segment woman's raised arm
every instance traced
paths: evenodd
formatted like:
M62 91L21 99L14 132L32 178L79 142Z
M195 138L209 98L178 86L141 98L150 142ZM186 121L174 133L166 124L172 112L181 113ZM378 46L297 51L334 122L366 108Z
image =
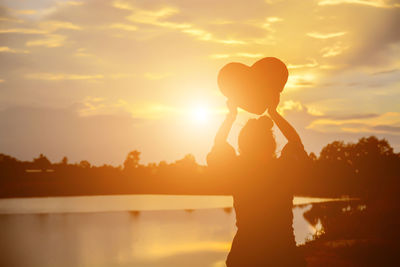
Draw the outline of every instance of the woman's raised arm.
M269 115L289 142L292 143L302 143L301 139L299 135L292 125L276 111L276 106L274 107L270 107L268 110Z
M228 100L227 104L229 111L225 119L221 125L216 135L214 140L214 144L219 144L226 141L231 129L233 124L236 119L237 115L237 106L232 102Z

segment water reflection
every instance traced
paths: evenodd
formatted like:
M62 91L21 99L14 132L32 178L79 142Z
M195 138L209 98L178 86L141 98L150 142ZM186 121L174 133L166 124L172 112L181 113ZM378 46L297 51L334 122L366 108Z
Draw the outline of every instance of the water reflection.
M0 215L0 247L2 254L0 261L0 266L177 266L224 266L224 262L236 231L234 210L229 206L224 208L152 211L138 210L107 212L75 213L44 213L48 208L44 207L41 214L6 214ZM296 242L303 243L315 230L302 216L304 212L311 209L311 204L293 208ZM29 210L29 201L21 199L18 205L22 205L24 211ZM86 211L87 207L81 203L80 207L75 207L76 211ZM12 210L3 203L0 199L0 209ZM68 205L63 207L59 205L58 210L69 209ZM18 211L15 205L13 211Z
M139 217L137 212L88 213L22 215L0 215L0 246L2 250L1 266L212 266L224 260L230 248L230 244L235 232L233 214L228 214L220 210L201 210L189 213L182 211L141 211Z

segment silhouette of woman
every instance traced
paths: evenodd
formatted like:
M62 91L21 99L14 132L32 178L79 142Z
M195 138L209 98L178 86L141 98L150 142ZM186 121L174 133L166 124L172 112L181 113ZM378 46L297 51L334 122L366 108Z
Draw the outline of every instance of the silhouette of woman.
M279 101L279 96L270 106L268 110L270 117L262 116L257 119L250 119L240 132L238 142L240 155L237 156L233 147L228 144L226 140L237 114L237 108L235 104L228 101L228 107L230 111L215 137L214 145L207 157L207 162L211 171L221 179L227 180L225 190L230 191L233 196L237 230L230 252L226 261L227 267L238 266L305 266L305 260L297 253L292 224L293 217L292 212L293 192L297 178L296 171L307 157L300 138L296 130L275 110ZM274 122L288 141L283 149L279 158L275 156L276 144L272 129Z

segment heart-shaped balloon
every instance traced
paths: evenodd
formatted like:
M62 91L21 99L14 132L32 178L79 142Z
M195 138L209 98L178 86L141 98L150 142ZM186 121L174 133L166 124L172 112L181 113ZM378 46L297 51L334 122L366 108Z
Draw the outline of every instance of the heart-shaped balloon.
M218 75L218 84L221 92L229 99L246 111L260 115L264 113L271 103L277 100L287 81L288 77L288 70L285 64L280 60L274 57L266 57L256 62L250 67L241 63L234 62L226 65L221 69Z

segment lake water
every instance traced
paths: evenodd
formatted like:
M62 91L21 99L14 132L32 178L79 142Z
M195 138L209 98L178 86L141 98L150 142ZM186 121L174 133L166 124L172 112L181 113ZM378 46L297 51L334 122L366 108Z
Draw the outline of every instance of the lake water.
M116 196L99 196L0 199L0 247L1 251L0 266L135 266L223 266L236 231L235 218L231 197L211 196L195 196L120 195ZM316 229L307 223L301 214L312 207L310 203L328 201L333 199L301 198L294 198L294 204L305 204L305 205L293 207L295 236L298 244L304 243L306 238L315 233Z

